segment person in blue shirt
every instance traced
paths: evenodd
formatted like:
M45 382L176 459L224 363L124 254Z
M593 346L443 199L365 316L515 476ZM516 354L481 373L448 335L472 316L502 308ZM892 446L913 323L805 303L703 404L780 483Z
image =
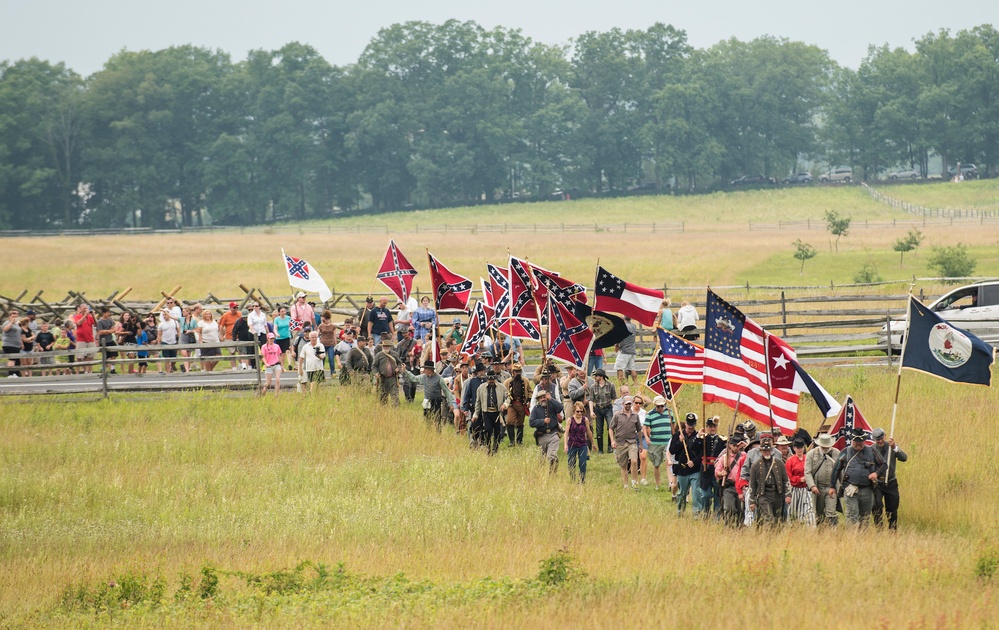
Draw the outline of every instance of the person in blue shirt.
M437 319L436 312L430 307L430 299L427 295L420 300L420 305L412 315L412 322L415 332L415 338L422 342L431 337L433 328L437 323Z

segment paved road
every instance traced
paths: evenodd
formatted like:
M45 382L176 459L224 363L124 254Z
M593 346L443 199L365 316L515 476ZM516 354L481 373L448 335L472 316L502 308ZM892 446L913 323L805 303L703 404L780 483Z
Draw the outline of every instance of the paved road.
M182 373L164 374L150 373L143 376L131 375L108 375L108 391L157 391L215 389L251 389L257 387L257 376L255 371L243 371L237 372L220 370L212 373L197 372L189 374ZM96 375L79 375L19 378L0 378L0 395L62 394L77 393L100 393L102 389L102 378ZM296 384L295 373L284 373L282 380L282 390L294 389Z

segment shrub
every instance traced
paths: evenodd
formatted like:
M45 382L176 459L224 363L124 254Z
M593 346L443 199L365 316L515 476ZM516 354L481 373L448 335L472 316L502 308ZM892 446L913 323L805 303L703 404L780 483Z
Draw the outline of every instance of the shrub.
M880 282L882 279L878 272L876 265L873 262L869 261L854 275L853 279L855 283L862 284L866 284Z
M972 276L978 262L969 255L967 247L959 243L951 247L933 247L933 253L927 265L932 269L936 269L941 277L948 278L960 278Z
M575 566L575 559L569 552L567 548L563 547L550 556L541 561L537 579L539 583L549 586L559 586L583 576L583 572Z

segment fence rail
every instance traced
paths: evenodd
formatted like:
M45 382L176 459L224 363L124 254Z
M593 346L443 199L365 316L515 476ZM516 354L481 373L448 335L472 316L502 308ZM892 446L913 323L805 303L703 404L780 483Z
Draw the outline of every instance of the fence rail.
M977 220L983 224L987 221L991 222L999 219L999 210L930 208L892 197L862 182L863 187L874 200L915 215L926 217L935 217L941 219L949 219L949 221L941 221L917 223L914 225L928 225L953 224L954 220L965 221L972 221ZM851 228L856 224L851 223Z

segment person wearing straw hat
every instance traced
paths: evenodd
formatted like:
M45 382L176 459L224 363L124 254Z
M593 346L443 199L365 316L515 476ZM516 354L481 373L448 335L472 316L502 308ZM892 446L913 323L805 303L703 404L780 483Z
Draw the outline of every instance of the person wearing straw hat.
M883 523L883 515L886 511L888 528L892 530L897 529L897 517L900 499L895 468L897 462L907 462L907 454L899 449L893 438L887 438L883 428L875 428L871 434L875 442L874 448L888 464L886 477L880 477L874 488L874 503L872 512L875 525L880 528Z
M804 478L805 484L812 496L814 513L816 518L816 523L820 525L824 523L835 527L838 523L838 514L836 508L837 501L835 483L833 473L841 451L835 447L836 438L828 433L820 433L815 440L815 447L806 454L804 465Z

